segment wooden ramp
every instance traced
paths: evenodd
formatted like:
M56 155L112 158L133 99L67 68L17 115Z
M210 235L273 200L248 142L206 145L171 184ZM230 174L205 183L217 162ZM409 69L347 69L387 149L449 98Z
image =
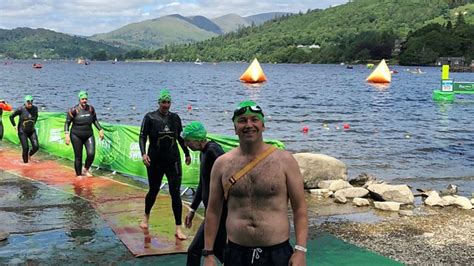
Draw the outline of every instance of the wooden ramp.
M21 160L21 155L19 151L3 146L0 152L0 170L21 176L28 179L38 181L58 190L75 195L90 202L91 206L101 215L119 238L136 257L182 253L186 253L188 247L194 235L202 221L202 217L194 216L192 229L184 229L184 233L189 237L184 241L178 240L174 235L175 230L174 219L171 207L171 198L166 194L160 193L151 214L149 230L144 230L139 227L144 211L144 201L146 190L104 177L97 176L91 177L76 177L73 169L51 160L36 160L25 165ZM188 209L183 205L183 224Z

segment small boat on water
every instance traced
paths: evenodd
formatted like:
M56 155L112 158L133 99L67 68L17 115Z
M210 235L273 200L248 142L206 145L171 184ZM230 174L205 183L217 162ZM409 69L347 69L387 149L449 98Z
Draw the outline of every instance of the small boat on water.
M38 63L34 63L33 66L33 68L37 69L41 69L42 68L42 64Z
M77 64L89 65L90 63L91 62L84 59L80 58L77 60Z
M202 65L203 64L199 58L197 58L195 62L193 63L197 65Z

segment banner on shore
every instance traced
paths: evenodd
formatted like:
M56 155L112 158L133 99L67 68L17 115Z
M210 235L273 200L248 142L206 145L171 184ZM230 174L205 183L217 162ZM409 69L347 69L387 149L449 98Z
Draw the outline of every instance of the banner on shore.
M93 125L96 148L95 158L93 164L95 166L128 175L147 178L146 168L143 163L141 153L139 146L139 137L140 129L138 126L122 125L115 125L107 123L101 123L105 136L104 140L100 140L97 130ZM46 152L56 156L74 161L74 156L72 145L65 145L64 125L66 117L66 113L49 112L40 112L36 124L36 128L40 149ZM190 151L192 161L190 165L185 165L184 154L178 144L182 158L182 164L183 174L182 185L188 187L197 187L199 180L200 166L199 151L194 152ZM226 152L238 145L238 139L234 137L220 135L208 134L208 139L216 142L221 145ZM11 112L3 112L4 139L16 144L19 144L18 136L8 118ZM285 147L282 142L275 140L264 141L281 149ZM85 158L85 149L83 152L83 161Z

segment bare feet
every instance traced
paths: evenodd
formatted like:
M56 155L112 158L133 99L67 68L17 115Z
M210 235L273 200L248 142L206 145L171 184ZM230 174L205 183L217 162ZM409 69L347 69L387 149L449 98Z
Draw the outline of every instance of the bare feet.
M187 238L187 237L181 230L181 225L176 225L176 231L175 236L180 240L186 240Z
M82 172L82 176L90 177L94 176L89 172L89 170L85 168L83 168Z
M143 219L141 223L140 224L140 228L145 229L149 228L148 227L148 225L149 215L147 215L145 214Z

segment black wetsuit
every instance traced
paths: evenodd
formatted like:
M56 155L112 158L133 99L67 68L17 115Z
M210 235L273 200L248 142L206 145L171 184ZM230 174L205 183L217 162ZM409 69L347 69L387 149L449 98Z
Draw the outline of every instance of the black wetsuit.
M35 127L36 122L38 118L38 111L37 107L33 105L29 110L23 105L10 115L10 119L11 123L15 128L16 124L14 118L19 115L18 130L18 134L19 138L22 148L22 157L24 163L28 163L28 155L31 156L35 154L39 150L39 145ZM29 149L28 139L30 140L32 147L30 151Z
M0 142L3 139L4 131L2 118L3 114L3 110L4 109L0 108Z
M139 140L140 148L142 156L145 155L147 138L149 139L148 155L151 161L147 171L149 186L149 190L145 199L145 214L149 215L158 195L164 174L167 176L170 195L172 199L172 206L176 225L181 225L182 205L180 191L182 173L181 166L181 160L177 144L178 141L186 156L189 156L189 149L184 145L184 140L180 135L182 128L181 118L175 113L169 112L165 116L157 110L146 114L142 122Z
M79 103L68 111L64 129L65 132L69 132L70 123L72 126L70 133L70 137L74 152L75 157L75 161L74 165L76 174L78 176L82 175L82 163L83 145L86 149L86 158L84 168L89 169L95 157L95 140L93 134L92 124L94 124L98 130L102 130L97 118L95 110L92 105L87 105L83 109Z
M212 141L209 141L201 152L200 155L200 175L199 184L191 206L192 209L196 210L202 201L206 209L208 205L210 186L210 177L212 168L216 159L224 153L222 147L218 144ZM201 265L201 255L204 248L204 221L199 228L193 240L188 249L187 262L187 266ZM227 214L227 208L224 206L222 213L219 227L214 244L214 254L222 263L223 261L224 249L227 238L225 225Z

